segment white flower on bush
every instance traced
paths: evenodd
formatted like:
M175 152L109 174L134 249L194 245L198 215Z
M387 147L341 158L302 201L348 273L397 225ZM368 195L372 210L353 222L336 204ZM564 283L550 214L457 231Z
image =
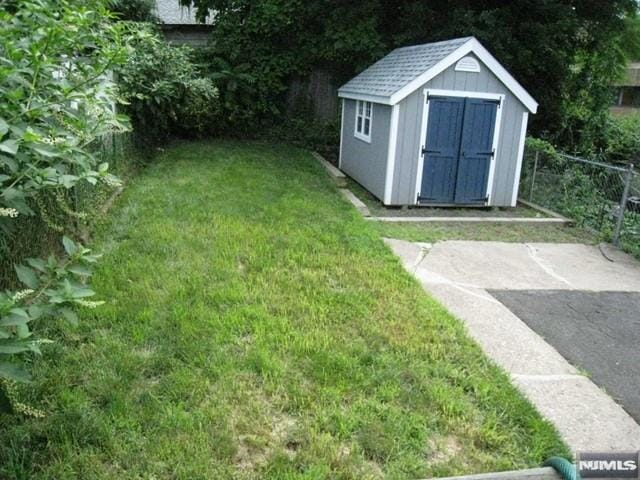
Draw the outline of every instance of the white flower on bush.
M16 209L12 208L0 208L0 217L5 217L16 218L19 214L19 213Z
M13 301L16 302L20 301L27 297L33 293L34 293L34 290L30 289L25 289L14 293L13 297Z
M87 308L93 309L104 304L106 302L102 301L92 301L76 299L75 302L80 305Z

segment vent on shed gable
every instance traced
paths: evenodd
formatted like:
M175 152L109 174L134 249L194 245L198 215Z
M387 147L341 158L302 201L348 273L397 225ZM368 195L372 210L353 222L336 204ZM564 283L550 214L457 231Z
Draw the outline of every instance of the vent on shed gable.
M474 57L467 56L457 61L455 68L456 71L471 72L480 72L480 67L479 63Z

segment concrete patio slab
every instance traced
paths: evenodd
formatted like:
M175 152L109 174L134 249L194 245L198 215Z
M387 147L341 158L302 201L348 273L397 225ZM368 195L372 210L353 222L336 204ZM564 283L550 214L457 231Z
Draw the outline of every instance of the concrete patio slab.
M568 445L575 450L614 450L631 451L640 449L640 426L604 392L595 385L591 380L584 376L550 377L533 375L531 376L513 376L514 382L527 396L541 413L554 424Z
M435 273L446 272L446 277L452 281L475 285L482 288L526 290L537 289L565 289L603 291L640 291L640 263L622 252L614 253L614 262L607 260L597 247L577 244L515 243L487 242L447 241L435 244L430 252L428 262L420 266L426 270Z
M577 450L627 450L640 449L640 427L626 411L588 378L579 374L576 368L524 322L486 290L492 289L507 290L537 290L640 291L640 263L625 254L606 252L613 262L604 257L597 247L571 244L520 244L493 242L445 241L432 246L387 239L387 244L401 259L403 264L421 283L425 289L464 322L469 332L491 359L510 374L514 382L547 419L554 424L570 448Z

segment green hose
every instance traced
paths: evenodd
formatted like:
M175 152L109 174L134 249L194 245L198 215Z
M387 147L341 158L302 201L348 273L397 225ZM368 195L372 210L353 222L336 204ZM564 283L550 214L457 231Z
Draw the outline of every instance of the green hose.
M573 464L564 458L555 456L546 460L543 464L543 466L548 466L553 468L559 473L563 480L581 480L581 477L576 468Z

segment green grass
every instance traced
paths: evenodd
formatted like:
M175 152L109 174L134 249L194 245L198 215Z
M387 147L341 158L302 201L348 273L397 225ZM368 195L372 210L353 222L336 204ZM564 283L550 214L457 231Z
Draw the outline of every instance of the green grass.
M560 226L551 224L495 223L460 223L444 222L440 223L376 222L374 228L383 236L411 241L432 242L447 240L469 240L515 242L585 243L590 244L598 243L598 237L581 228ZM415 208L403 209L386 207L370 193L350 178L347 187L368 206L372 216L386 217L393 216L429 216L526 217L545 217L545 215L531 208L521 205L515 208L474 209L470 208Z
M518 217L541 218L549 217L539 211L520 204L513 208L509 207L491 207L487 208L477 207L465 208L457 207L453 208L441 207L424 207L426 206L405 208L395 207L386 207L378 199L356 182L349 178L347 182L348 187L368 208L372 216L385 217L502 217Z
M558 436L467 336L462 325L423 292L384 245L374 225L366 221L344 201L318 165L304 151L282 146L222 142L182 144L170 149L129 186L97 233L94 247L106 253L94 278L94 286L107 303L98 309L83 312L80 327L50 325L48 334L56 340L34 364L36 382L22 391L27 402L48 412L43 420L0 415L0 479L347 479L388 478L407 479L535 466L551 454L568 453Z
M427 223L389 222L372 222L381 236L401 239L409 241L429 242L433 243L446 240L464 240L518 242L580 243L591 244L598 243L598 238L579 228L553 225L536 224L472 223Z

